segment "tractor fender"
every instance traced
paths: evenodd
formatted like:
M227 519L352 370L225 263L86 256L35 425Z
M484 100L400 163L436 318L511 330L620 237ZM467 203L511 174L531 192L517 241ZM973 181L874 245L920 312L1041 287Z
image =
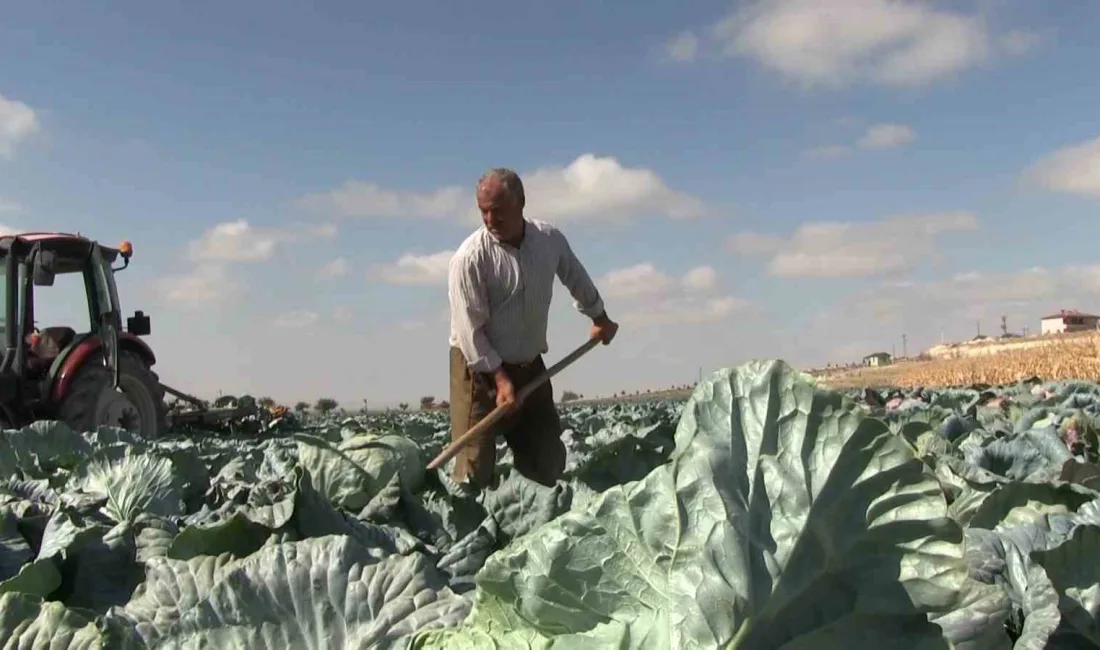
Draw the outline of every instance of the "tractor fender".
M74 378L87 359L102 348L102 339L96 335L89 335L76 341L60 355L51 368L50 375L51 389L51 402L57 404L64 398ZM145 341L133 334L126 332L119 332L120 351L128 351L134 353L148 366L155 364L156 358L152 349Z

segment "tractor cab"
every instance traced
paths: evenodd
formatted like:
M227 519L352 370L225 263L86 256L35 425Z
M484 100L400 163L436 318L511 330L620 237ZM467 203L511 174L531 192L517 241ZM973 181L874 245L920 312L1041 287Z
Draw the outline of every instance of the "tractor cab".
M164 429L163 391L150 367L156 362L152 350L140 337L150 334L150 318L139 310L126 320L125 328L114 274L128 267L133 251L128 241L114 249L74 233L29 233L0 237L0 291L3 295L2 329L5 347L0 362L0 407L9 427L42 418L62 419L79 431L105 424L122 426L158 436ZM65 296L73 322L38 322L35 309L56 299L50 290L58 279L81 290Z

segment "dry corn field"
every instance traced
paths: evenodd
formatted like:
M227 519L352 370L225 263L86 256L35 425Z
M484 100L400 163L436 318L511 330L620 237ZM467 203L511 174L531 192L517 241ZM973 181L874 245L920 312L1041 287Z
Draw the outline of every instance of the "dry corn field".
M1100 382L1100 332L1053 341L1038 347L1006 351L993 355L909 362L878 368L860 368L821 378L822 383L838 388L873 386L913 387L918 386L938 387L977 384L1004 384L1035 376L1043 380L1079 379Z

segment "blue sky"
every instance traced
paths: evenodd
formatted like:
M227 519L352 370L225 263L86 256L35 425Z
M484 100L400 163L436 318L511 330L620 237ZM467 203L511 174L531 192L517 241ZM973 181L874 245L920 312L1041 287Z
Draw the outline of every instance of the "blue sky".
M668 386L752 357L783 358L800 365L843 362L908 341L910 351L950 338L995 331L1004 313L1012 330L1037 329L1040 312L1059 308L1100 309L1100 219L1100 85L1090 80L1100 5L990 0L931 2L877 0L713 2L682 4L647 2L325 3L111 3L109 10L78 2L13 4L0 28L0 224L10 229L73 229L106 241L133 240L134 266L119 277L126 307L151 313L161 376L170 385L203 395L246 391L292 401L328 395L353 405L445 397L447 329L441 264L477 223L472 184L490 166L513 166L528 180L528 216L553 221L566 233L623 326L619 339L562 374L555 385L590 394ZM584 340L586 325L561 288L552 314L550 359L556 359ZM72 312L61 298L45 320Z

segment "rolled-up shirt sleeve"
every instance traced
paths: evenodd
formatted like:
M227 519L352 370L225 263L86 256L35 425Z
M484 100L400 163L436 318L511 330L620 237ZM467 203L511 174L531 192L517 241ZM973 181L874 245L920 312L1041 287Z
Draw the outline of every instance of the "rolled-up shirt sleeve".
M574 299L574 307L580 312L586 316L593 319L604 313L605 309L604 303L597 288L585 268L573 252L566 238L560 231L555 229L553 235L559 250L557 273L558 277Z
M489 319L489 307L486 289L481 279L475 260L456 254L451 260L449 266L448 292L450 305L451 329L457 339L457 344L464 356L470 369L476 372L493 372L500 366L502 361L500 356L491 344L485 330L485 326Z

